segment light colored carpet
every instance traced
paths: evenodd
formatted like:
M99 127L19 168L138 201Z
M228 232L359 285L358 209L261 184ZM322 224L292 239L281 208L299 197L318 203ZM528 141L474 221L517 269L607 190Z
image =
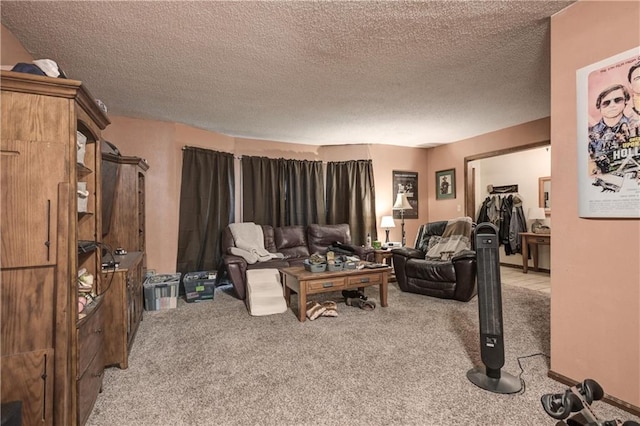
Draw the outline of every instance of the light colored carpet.
M402 292L391 282L389 292L389 307L366 311L338 303L339 316L300 323L291 309L283 314L251 318L242 302L234 298L230 287L218 287L213 301L188 304L180 300L177 309L145 313L130 356L128 369L109 368L105 372L103 390L88 421L89 425L505 425L554 425L555 421L544 412L540 403L541 394L564 391L566 386L547 378L548 360L541 355L522 359L525 392L509 395L495 394L476 387L466 377L467 370L481 364L479 350L477 298L467 304ZM540 353L549 354L549 295L503 284L503 307L506 361L503 371L516 375L520 373L517 358ZM603 419L617 418L631 419L629 414L600 401L592 406ZM378 288L367 288L367 296L378 301ZM340 293L329 293L338 300Z

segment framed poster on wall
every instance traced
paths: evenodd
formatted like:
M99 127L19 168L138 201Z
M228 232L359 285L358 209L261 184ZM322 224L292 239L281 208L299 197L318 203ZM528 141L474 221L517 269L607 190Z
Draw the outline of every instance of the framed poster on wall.
M393 171L393 201L395 202L399 193L405 192L408 201L412 208L403 211L405 219L418 219L418 173L409 171ZM393 210L393 215L394 219L401 219L401 210Z
M577 107L578 189L579 216L586 218L640 218L640 46L639 46L583 68L576 71Z

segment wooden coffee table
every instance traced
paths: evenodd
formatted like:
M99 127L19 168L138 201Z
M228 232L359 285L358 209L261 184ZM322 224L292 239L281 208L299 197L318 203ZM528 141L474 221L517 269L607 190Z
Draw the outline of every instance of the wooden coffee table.
M290 306L291 291L298 293L298 315L299 321L304 322L306 318L306 311L307 295L351 289L363 289L368 286L379 285L380 293L380 303L381 307L387 307L388 282L390 267L371 269L366 268L349 270L318 272L307 272L303 266L280 268L284 281L284 295L287 305Z

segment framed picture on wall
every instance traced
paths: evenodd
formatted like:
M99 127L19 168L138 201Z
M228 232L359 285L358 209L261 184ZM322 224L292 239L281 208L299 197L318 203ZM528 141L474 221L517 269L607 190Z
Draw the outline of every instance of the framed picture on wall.
M436 171L436 200L451 199L456 199L456 193L455 169L447 169L449 170Z
M404 219L418 219L418 173L409 171L393 171L393 197L394 205L397 200L399 194L404 193L412 209L403 209ZM394 219L401 219L401 211L394 209L393 214Z

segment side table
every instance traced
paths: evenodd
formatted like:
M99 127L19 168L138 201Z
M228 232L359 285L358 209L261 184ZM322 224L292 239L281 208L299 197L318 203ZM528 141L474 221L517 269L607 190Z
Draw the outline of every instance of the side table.
M374 249L375 261L377 263L385 263L389 265L392 269L389 275L389 281L395 281L395 274L393 269L392 254L391 250L385 249Z
M531 245L533 249L532 251L532 255L534 263L534 269L537 273L538 269L538 245L550 245L551 234L542 234L527 232L518 234L522 237L522 247L523 269L523 273L528 273L528 263L529 245Z

